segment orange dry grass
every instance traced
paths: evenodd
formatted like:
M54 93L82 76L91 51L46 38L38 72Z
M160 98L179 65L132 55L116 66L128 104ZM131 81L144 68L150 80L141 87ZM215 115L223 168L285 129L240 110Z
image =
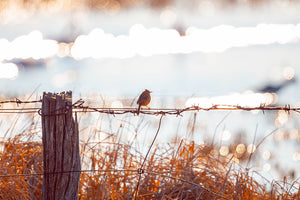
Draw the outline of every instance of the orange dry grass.
M300 199L300 189L298 188L298 192L291 192L273 181L272 187L272 191L268 191L265 186L260 184L251 177L246 170L236 167L231 161L220 159L215 155L213 146L206 145L198 145L193 142L187 142L181 141L180 144L177 142L170 143L168 147L154 147L147 159L144 166L144 171L139 182L139 190L136 191L139 175L136 170L138 169L143 161L143 156L129 145L123 145L118 143L108 144L100 143L91 147L86 144L81 146L82 166L87 166L96 171L89 173L82 173L80 181L79 195L80 199L133 199L136 193L136 199ZM4 143L4 151L0 153L0 176L11 174L21 174L42 173L42 148L40 143L34 142L21 142L20 135L11 139ZM0 177L0 199L41 199L42 195L42 176L22 176ZM294 182L294 186L300 183ZM108 171L97 171L98 169ZM115 169L126 169L117 171Z
M13 138L2 144L3 145L3 152L0 151L0 175L23 174L42 173L42 147L40 143L36 142L21 142L21 135L17 135L17 136ZM42 183L42 176L15 176L7 177L1 177L0 182L0 199L20 199L24 200L29 199L41 199Z
M300 193L291 193L287 190L282 190L280 193L278 188L273 187L273 192L267 191L266 186L260 184L248 175L248 171L241 169L232 169L234 165L232 162L219 159L213 155L213 146L197 145L193 142L181 144L173 143L171 147L167 148L162 148L156 147L148 158L144 166L144 172L141 177L137 194L137 199L279 199L290 199L299 198ZM83 199L132 199L134 196L139 176L136 170L141 164L143 160L142 156L134 153L130 153L130 147L118 144L101 148L101 143L98 150L93 149L89 157L92 164L92 168L106 170L125 169L133 171L116 171L103 173L87 174L81 174L80 194Z

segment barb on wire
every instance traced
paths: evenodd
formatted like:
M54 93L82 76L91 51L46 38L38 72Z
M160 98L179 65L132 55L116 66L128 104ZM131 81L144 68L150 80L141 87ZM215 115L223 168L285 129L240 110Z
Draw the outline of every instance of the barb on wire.
M41 98L40 100L36 100L28 101L30 100L23 101L17 98L14 99L16 100L12 100L0 101L0 104L15 103L18 105L21 104L29 104L36 103L40 103L42 102Z
M72 107L78 107L82 106L85 102L84 100L81 99L77 100L74 104L73 102Z
M6 109L0 109L0 114L10 114L15 113L19 114L30 113L35 113L40 108L19 108L19 105L22 104L29 104L40 103L42 102L41 98L40 100L36 100L30 101L29 100L23 101L17 98L14 99L16 100L12 100L0 101L0 106L1 108L2 104L16 104L18 108Z

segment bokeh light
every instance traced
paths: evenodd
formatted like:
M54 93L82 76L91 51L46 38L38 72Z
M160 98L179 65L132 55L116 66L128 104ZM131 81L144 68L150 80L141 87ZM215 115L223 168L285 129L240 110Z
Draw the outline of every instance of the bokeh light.
M300 136L299 131L296 129L294 129L290 131L289 138L292 140L297 140Z
M259 24L255 27L236 27L228 25L222 25L214 27L210 29L201 29L194 27L187 28L185 36L181 36L177 30L173 29L147 28L140 24L134 24L129 31L129 35L123 35L115 36L105 32L101 29L97 28L93 30L87 35L81 35L77 37L71 51L72 56L77 59L90 58L100 59L101 58L128 58L136 55L147 56L165 54L173 54L199 52L209 53L214 52L223 52L228 49L235 47L243 47L255 45L263 45L277 43L288 43L298 41L300 35L298 30L300 25L284 24ZM164 10L161 15L161 20L165 23L174 23L176 16L171 10ZM287 70L288 76L293 72ZM274 30L276 34L272 34Z
M253 144L249 144L247 147L247 152L250 153L254 153L256 149L256 146Z
M239 154L241 154L245 153L246 149L245 145L243 144L238 144L236 148L236 152Z
M229 152L229 150L228 146L221 146L221 148L219 150L220 155L225 156L227 156Z
M59 48L57 52L57 56L60 57L64 57L71 56L71 50L73 43L67 44L69 43L59 43Z
M298 152L294 152L293 155L293 160L296 161L300 161L300 153Z
M31 32L27 35L23 35L16 38L11 42L4 38L0 38L0 60L10 60L16 58L26 59L29 58L38 59L50 57L57 55L62 57L70 55L76 59L92 58L96 59L107 58L129 58L137 55L146 56L185 53L199 52L208 53L220 53L234 47L244 47L256 45L263 45L279 43L284 44L298 42L300 37L300 24L295 25L291 24L259 24L254 27L237 27L229 25L222 25L213 27L209 29L202 29L195 27L188 27L186 30L186 35L181 36L179 32L175 29L147 28L140 24L134 24L129 30L129 35L114 35L109 33L105 33L103 29L97 28L93 29L88 35L79 35L73 43L68 44L64 43L60 43L54 40L43 39L42 33L36 30ZM175 23L176 15L172 10L167 9L161 13L161 20L165 23L170 24ZM284 76L287 80L291 80L294 76L294 70L290 66L284 69Z
M59 48L57 41L53 40L49 40L43 39L42 33L39 31L32 31L27 35L23 35L16 38L11 42L5 39L0 39L0 59L3 60L11 60L16 58L25 59L31 58L36 60L51 57L56 55Z
M222 130L221 136L220 134L221 140L226 141L230 140L231 136L232 135L230 131L226 130L224 130L223 132Z
M269 160L271 156L271 152L267 150L262 153L262 158L265 160Z
M268 163L267 163L263 165L263 170L266 171L270 171L271 169L271 165Z
M283 71L283 75L286 80L292 80L294 77L295 76L295 72L294 68L290 67L285 67Z
M283 140L284 138L284 132L280 130L278 131L274 134L274 138L276 142L277 140L277 142Z
M281 111L278 111L277 116L275 120L275 123L278 127L283 125L288 121L289 117L287 112L283 110L279 110Z
M194 106L198 106L202 108L210 108L214 105L221 105L222 107L226 107L226 105L230 106L231 105L237 105L247 107L258 107L261 105L270 105L276 103L276 99L277 99L275 94L267 93L255 93L251 91L246 91L248 92L240 93L235 93L227 95L214 97L203 97L195 98L197 97L189 98L186 102L186 106L189 107Z
M165 9L160 15L160 19L164 25L169 25L167 26L174 25L176 21L176 19L177 17L175 12L173 10L169 9Z
M0 61L0 79L14 79L18 76L19 72L18 66L16 64L12 63L1 63Z

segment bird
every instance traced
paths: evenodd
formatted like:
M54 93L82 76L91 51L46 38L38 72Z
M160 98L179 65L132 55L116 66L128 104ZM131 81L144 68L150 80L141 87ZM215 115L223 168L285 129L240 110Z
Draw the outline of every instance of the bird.
M151 91L150 91L146 89L145 89L139 97L137 101L137 103L139 106L138 105L137 115L139 115L141 107L144 106L146 106L149 110L150 108L148 107L148 103L149 104L151 100L151 96L150 95Z

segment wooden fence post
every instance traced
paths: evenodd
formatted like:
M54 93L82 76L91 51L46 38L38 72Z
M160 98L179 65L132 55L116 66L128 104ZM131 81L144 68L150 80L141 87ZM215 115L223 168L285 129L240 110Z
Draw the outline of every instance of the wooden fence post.
M43 166L44 170L43 183L43 200L78 200L78 193L81 165L80 166L79 143L79 134L76 113L75 115L75 121L72 116L72 92L70 91L57 94L43 92L42 108L41 112L42 118L42 131L43 153Z

